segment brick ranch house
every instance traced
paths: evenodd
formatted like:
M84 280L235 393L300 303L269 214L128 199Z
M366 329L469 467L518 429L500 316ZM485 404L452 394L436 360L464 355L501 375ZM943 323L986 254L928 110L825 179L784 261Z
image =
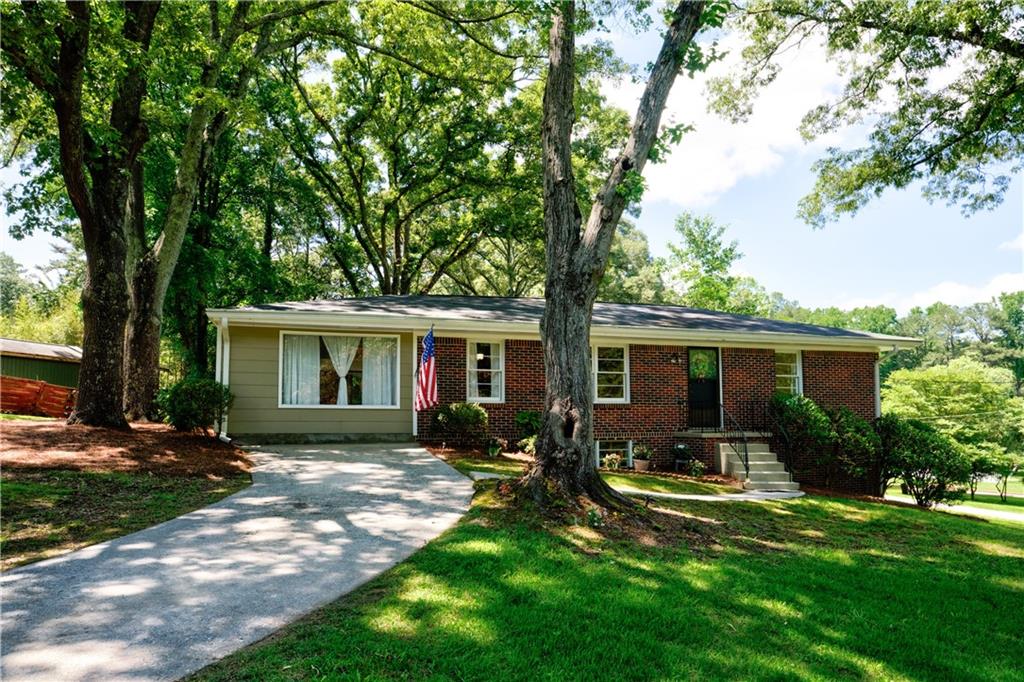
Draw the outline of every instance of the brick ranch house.
M490 435L515 442L523 436L515 419L518 412L544 408L544 374L539 322L544 305L543 299L446 296L382 296L207 310L217 331L216 376L234 394L234 402L220 430L222 436L265 442L440 441L433 419L435 409L417 414L412 407L414 379L423 335L434 326L440 402L477 401L488 411ZM917 345L917 340L674 306L596 303L593 314L591 359L595 390L595 457L618 451L630 466L632 449L641 443L653 449L653 469L673 470L677 443L682 443L712 471L733 475L758 488L791 489L801 483L869 493L871 483L824 471L812 453L791 453L780 462L774 453L785 448L771 426L766 404L776 391L802 393L824 407L847 407L867 420L879 415L879 353Z

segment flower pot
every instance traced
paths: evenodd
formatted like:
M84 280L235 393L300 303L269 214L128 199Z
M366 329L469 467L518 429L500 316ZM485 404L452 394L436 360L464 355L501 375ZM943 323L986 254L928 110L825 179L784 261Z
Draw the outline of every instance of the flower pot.
M642 472L648 471L650 463L650 460L642 459L634 459L633 462L634 470Z

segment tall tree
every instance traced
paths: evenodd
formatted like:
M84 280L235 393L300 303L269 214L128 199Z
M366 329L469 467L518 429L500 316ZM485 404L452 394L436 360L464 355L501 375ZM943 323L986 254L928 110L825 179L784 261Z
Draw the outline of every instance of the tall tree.
M853 149L831 148L815 167L818 177L815 187L801 202L800 215L815 226L844 214L852 214L886 189L922 182L925 197L960 204L965 214L1000 203L1014 174L1024 167L1024 5L1014 0L990 0L826 2L819 0L761 0L737 7L736 22L750 39L739 74L716 83L716 109L735 119L749 114L754 92L774 79L781 70L777 58L796 45L824 40L830 59L839 63L847 80L839 97L813 108L804 119L801 130L807 138L828 134L846 125L867 125L872 129L865 146Z
M63 185L81 225L88 268L82 299L84 315L84 334L77 403L69 421L101 426L126 427L122 408L124 331L128 315L127 256L126 232L132 170L148 134L141 112L147 85L147 58L156 17L161 5L157 2L130 2L118 7L81 3L42 3L4 4L2 11L4 30L0 44L11 83L5 90L9 108L42 96L55 117L59 143L59 162ZM108 51L90 49L97 26L102 37L111 39L120 58L111 60Z
M585 496L603 506L622 506L631 504L600 479L592 453L593 391L590 362L590 330L593 306L607 262L613 236L628 203L636 201L642 192L642 173L659 133L660 120L669 92L682 65L700 60L694 38L702 24L703 2L680 2L668 15L669 22L658 57L651 68L627 141L595 197L585 224L576 194L571 143L573 133L577 16L575 2L567 0L555 4L550 19L548 50L549 63L543 105L542 145L544 154L544 217L546 236L546 259L545 308L541 322L546 382L546 412L536 446L536 462L524 480L524 488L537 502L548 503L553 496L564 499ZM713 25L725 8L716 4L703 21Z
M22 121L42 111L56 118L57 141L52 140L45 126L33 128L36 160L50 167L41 176L56 168L82 230L88 277L82 294L85 332L78 401L72 420L97 425L125 427L124 408L134 417L149 414L157 383L160 327L164 297L178 257L195 198L204 146L215 142L223 121L267 54L295 44L307 31L297 20L324 2L294 2L258 6L250 2L171 5L164 10L159 2L89 3L3 5L3 56L14 83L5 82L5 96L15 103L4 116ZM143 151L155 134L164 146L171 139L173 164L166 202L152 224L149 220ZM150 83L150 72L160 68L161 83Z

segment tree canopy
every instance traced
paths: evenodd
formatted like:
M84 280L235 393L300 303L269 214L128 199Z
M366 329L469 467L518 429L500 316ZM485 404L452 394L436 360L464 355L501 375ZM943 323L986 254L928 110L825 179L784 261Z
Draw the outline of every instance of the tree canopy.
M965 214L991 207L1002 201L1012 176L1024 166L1024 7L1014 0L963 0L943 1L885 0L845 3L810 0L760 0L738 7L732 19L749 40L739 72L714 84L715 109L737 120L750 113L758 90L775 79L780 70L778 57L796 45L823 41L830 59L839 65L846 80L842 92L806 113L801 129L806 138L820 137L854 124L870 130L865 145L849 149L833 147L816 163L817 183L800 204L799 215L815 226L855 212L886 189L921 183L925 197L960 205Z

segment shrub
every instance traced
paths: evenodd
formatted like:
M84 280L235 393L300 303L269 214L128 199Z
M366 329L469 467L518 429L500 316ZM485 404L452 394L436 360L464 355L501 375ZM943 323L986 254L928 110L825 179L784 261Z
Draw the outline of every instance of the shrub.
M834 442L834 433L829 416L813 401L805 396L776 393L770 401L769 409L776 422L783 428L788 438L790 447L796 452L819 452Z
M540 412L531 410L523 410L518 412L515 417L515 422L519 427L524 437L535 436L540 432L543 422L543 416Z
M602 463L605 468L612 470L616 470L620 468L624 459L621 454L613 452L605 456Z
M991 472L997 476L996 487L1001 500L1006 503L1009 481L1018 471L1024 468L1024 457L1017 453L1005 453L991 458Z
M632 456L634 460L650 460L653 456L653 450L650 446L643 444L637 444L633 446Z
M698 478L704 475L706 470L706 466L703 461L696 459L691 459L687 466L687 472L692 477Z
M476 403L456 402L441 407L434 416L435 423L439 430L452 442L469 445L479 443L485 436L488 425L488 415L482 406Z
M970 470L968 482L968 489L970 494L970 498L974 500L979 482L986 476L995 473L996 463L994 459L987 453L975 453L969 456Z
M880 443L879 437L872 424L845 407L827 413L830 419L833 438L833 447L836 461L850 476L863 477L867 472L868 468L876 462Z
M930 507L939 502L962 498L960 487L967 483L970 477L971 466L968 458L954 441L924 422L887 415L876 421L876 429L880 437L879 461L883 472L883 480L888 481L897 476L901 478L907 492L912 495L919 506Z
M178 382L158 395L158 407L165 416L165 420L178 431L194 431L203 430L219 422L230 406L233 398L228 388L213 379L191 376Z
M532 435L518 441L517 445L521 451L534 456L536 455L536 445L537 435Z

